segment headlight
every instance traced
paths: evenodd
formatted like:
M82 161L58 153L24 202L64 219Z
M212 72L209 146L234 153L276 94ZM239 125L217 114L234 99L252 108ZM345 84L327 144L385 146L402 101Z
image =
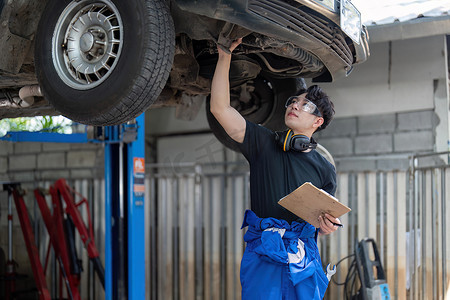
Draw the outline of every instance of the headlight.
M361 26L362 26L361 21L361 17L360 13L352 3L348 0L341 0L340 13L340 22L341 28L352 40L358 44L360 44Z
M336 3L336 1L334 0L312 0L315 2L323 6L333 12L337 12Z

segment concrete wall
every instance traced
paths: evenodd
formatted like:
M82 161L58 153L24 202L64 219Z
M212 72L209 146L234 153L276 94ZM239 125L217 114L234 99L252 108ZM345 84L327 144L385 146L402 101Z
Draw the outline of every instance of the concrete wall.
M412 111L434 108L435 80L447 79L448 70L446 62L447 58L446 39L444 35L421 38L370 44L370 58L365 63L356 66L351 74L346 78L342 78L332 83L321 83L335 102L336 108L336 117L344 117L364 115L374 115L386 113Z
M214 165L218 165L225 161L229 161L244 160L243 156L224 147L214 136L211 132L206 117L204 102L198 114L193 121L180 120L175 117L175 108L162 108L151 110L146 113L146 127L147 143L150 149L146 153L146 161L169 164L175 169L179 167L184 163L204 163Z
M27 193L24 198L29 214L33 223L35 213L40 214L33 195L34 187L48 187L41 184L49 184L60 178L73 179L79 179L102 178L104 170L103 165L103 149L101 144L70 144L48 143L15 143L0 141L0 182L20 182ZM17 290L23 290L34 285L34 280L19 221L13 200L13 258L18 264L17 273L28 276L17 281ZM7 228L8 204L8 194L0 188L0 246L8 259L8 232ZM0 285L0 298L4 295L2 283ZM4 266L0 266L0 276L3 275Z
M31 182L45 180L54 180L60 178L97 178L103 175L103 150L101 144L77 144L55 143L44 143L26 142L16 143L0 141L0 181L8 181Z
M393 170L406 170L409 166L409 156L414 153L425 152L432 152L436 141L435 132L438 119L433 110L421 110L421 111L394 113L379 115L337 118L327 130L317 134L317 141L328 149L335 159L337 170L341 172L358 171Z
M336 157L338 171L385 170L408 168L408 156L418 153L449 150L449 109L447 44L445 35L371 44L371 57L367 62L356 67L349 77L329 84L325 83L320 84L334 101L336 109L336 118L325 132L317 134L318 140Z

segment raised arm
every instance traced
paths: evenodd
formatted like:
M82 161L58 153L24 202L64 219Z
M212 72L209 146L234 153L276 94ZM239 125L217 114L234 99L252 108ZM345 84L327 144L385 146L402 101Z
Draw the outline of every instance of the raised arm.
M245 119L241 116L239 112L230 105L229 71L231 62L231 54L227 53L218 47L219 56L212 82L211 91L210 109L212 113L231 138L237 142L241 143L244 141L246 125ZM230 50L231 52L241 43L242 39L239 39L231 44Z

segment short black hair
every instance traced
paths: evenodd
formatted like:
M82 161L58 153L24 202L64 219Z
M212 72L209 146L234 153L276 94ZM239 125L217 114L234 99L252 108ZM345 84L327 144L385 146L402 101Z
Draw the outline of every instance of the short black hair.
M322 88L317 85L313 85L306 89L302 89L297 92L297 96L306 93L306 98L314 103L318 108L322 115L324 122L316 131L320 131L326 128L330 123L335 113L334 106L333 102L329 98L327 94L322 90Z

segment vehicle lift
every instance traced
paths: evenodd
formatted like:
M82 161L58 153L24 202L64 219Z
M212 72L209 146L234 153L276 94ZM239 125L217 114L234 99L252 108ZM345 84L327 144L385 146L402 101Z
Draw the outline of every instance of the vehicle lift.
M89 132L74 134L65 134L42 132L10 132L0 139L15 142L23 142L98 143L104 143L105 179L105 268L103 273L98 254L90 242L92 235L91 229L83 228L77 220L79 213L77 207L80 203L67 206L70 202L71 192L64 180L58 180L51 192L53 202L60 194L66 203L66 209L71 216L88 252L89 256L102 283L104 274L105 299L145 299L145 221L144 217L145 171L145 114L142 114L132 122L120 125L103 127L93 127ZM29 239L31 253L29 255L32 264L33 272L41 272L43 268L39 259L34 238ZM10 185L11 192L15 194L16 207L26 212L26 208L16 185ZM46 286L45 280L38 282L41 299L49 299L50 295ZM40 206L44 203L42 193L37 190L35 195ZM50 219L48 207L41 206L49 221ZM27 215L23 213L29 224L28 228L32 228ZM53 230L49 230L50 237L56 234ZM25 235L33 236L32 230Z

